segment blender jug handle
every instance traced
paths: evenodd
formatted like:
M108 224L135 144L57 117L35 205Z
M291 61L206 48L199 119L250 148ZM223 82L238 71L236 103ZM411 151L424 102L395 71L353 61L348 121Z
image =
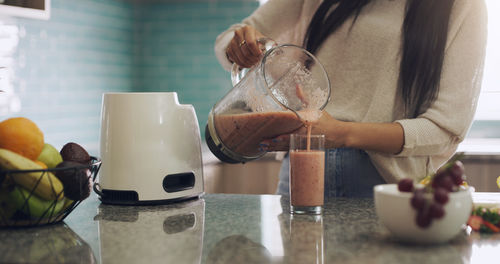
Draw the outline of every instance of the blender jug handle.
M231 71L231 77L232 85L234 86L239 83L250 70L252 68L240 68L240 66L235 63L233 63ZM257 40L257 42L261 50L264 52L266 52L273 48L273 47L277 46L277 43L273 40L269 38L261 38Z

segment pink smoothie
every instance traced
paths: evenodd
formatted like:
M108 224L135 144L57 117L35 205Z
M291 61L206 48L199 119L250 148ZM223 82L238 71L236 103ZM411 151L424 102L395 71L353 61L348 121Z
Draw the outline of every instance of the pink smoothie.
M290 151L290 194L291 204L294 206L319 206L324 204L324 181L325 155L325 151L316 150L304 151L306 150Z

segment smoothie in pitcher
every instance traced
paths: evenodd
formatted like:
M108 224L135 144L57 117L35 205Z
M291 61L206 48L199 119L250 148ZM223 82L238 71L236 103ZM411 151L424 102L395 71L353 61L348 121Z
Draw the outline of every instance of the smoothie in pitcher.
M318 119L321 114L320 111L305 110L297 112L301 117L300 119L293 111L265 112L258 112L238 114L223 114L214 116L214 121L217 133L224 145L233 151L242 155L253 156L258 154L263 151L259 149L259 145L262 141L270 139L283 134L287 134L292 132L303 126L305 120L311 120Z

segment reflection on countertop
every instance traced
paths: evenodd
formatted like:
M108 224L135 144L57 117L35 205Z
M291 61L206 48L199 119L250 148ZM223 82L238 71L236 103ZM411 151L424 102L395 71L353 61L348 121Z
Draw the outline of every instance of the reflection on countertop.
M96 258L90 246L67 225L63 223L36 228L17 228L5 230L0 230L0 263L96 263Z
M289 202L287 198L275 195L250 195L208 194L200 198L172 204L153 206L118 206L101 204L94 195L83 203L61 224L36 228L0 230L0 262L117 263L310 263L497 263L497 253L500 248L500 234L494 235L472 233L466 229L448 243L436 245L417 245L400 243L380 224L375 213L373 199L332 199L326 201L324 214L320 216L298 216L289 214ZM488 200L495 198L500 204L500 197L489 193Z
M146 206L127 206L99 205L98 214L93 218L98 222L101 257L102 263L154 263L161 260L165 263L200 263L203 239L205 204L204 199L197 199L170 205Z

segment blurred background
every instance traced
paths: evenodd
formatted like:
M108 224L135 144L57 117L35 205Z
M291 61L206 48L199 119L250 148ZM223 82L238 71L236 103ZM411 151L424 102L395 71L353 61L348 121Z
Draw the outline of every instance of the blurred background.
M260 4L255 1L228 0L206 1L154 1L90 0L69 1L65 0L51 0L50 5L50 18L45 20L17 17L0 17L0 51L1 83L0 89L9 92L8 98L0 96L0 117L15 116L25 116L36 122L45 134L47 141L58 147L69 141L75 141L87 147L90 152L97 155L100 123L101 98L103 92L157 92L174 91L178 93L180 103L194 105L197 112L200 128L204 129L209 110L231 87L229 76L218 64L213 51L214 42L217 35L233 23L239 22Z
M264 1L248 0L54 0L32 0L18 1L0 0L0 51L0 105L0 120L16 116L22 116L32 119L44 131L46 141L59 148L68 142L77 142L83 146L93 155L99 155L99 137L101 102L103 92L177 92L180 103L195 106L203 140L205 125L210 108L231 88L229 73L223 70L216 59L213 49L216 36L232 24L237 23L250 14ZM473 175L472 181L483 190L493 191L498 190L492 180L500 175L500 87L500 20L496 14L500 14L500 0L486 0L489 14L489 37L485 72L482 91L475 120L467 139L460 147L459 151L466 151L467 175ZM205 170L206 174L219 175L221 180L207 185L219 186L221 192L272 192L280 162L270 157L259 162L268 164L223 165L212 162L213 166ZM261 184L250 191L245 179L261 174L270 179L273 185L263 188ZM13 10L4 5L10 2L30 2L35 10ZM240 190L234 189L238 185L247 186ZM223 185L232 186L224 190Z

